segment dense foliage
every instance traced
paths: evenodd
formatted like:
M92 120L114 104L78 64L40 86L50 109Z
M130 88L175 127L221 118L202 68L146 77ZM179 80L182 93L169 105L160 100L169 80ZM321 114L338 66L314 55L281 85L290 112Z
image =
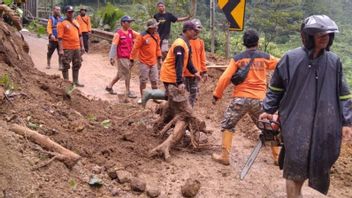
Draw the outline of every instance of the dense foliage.
M250 28L256 29L261 35L261 49L270 53L280 58L287 50L301 46L299 30L300 25L303 19L308 16L314 14L326 14L336 21L340 29L340 33L336 37L332 50L340 56L344 64L347 77L352 86L352 51L350 47L352 44L352 1L350 0L251 0L247 0L245 29ZM153 16L156 11L156 0L111 0L110 3L118 8L126 14L130 15L136 19L133 28L139 31L143 30L145 21ZM209 26L210 22L210 0L197 0L197 9L195 17L200 19L203 23L204 29L202 36L206 44L207 51L210 51L210 44L211 34ZM217 9L215 15L216 25L215 29L216 31L215 52L221 55L225 55L226 41L227 22L221 10ZM167 6L167 10L178 16L187 16L190 12L190 0L164 0ZM240 52L243 48L241 38L243 32L230 32L230 44L231 54ZM83 3L89 5L95 10L97 5L100 5L99 12L106 5L106 1L91 1L87 0ZM172 38L175 39L181 31L181 23L175 23L172 29ZM70 0L71 3L79 5L81 1ZM111 21L106 24L111 25ZM112 19L116 20L117 16ZM114 24L119 25L119 23Z

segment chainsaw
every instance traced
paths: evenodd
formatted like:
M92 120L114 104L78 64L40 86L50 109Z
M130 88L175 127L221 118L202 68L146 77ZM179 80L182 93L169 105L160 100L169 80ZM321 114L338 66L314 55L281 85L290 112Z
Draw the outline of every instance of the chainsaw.
M259 140L257 144L247 160L246 164L242 170L240 175L240 179L243 180L248 173L250 169L258 155L260 151L263 146L266 146L266 143L271 143L272 146L283 146L283 142L281 136L280 129L280 125L278 122L272 121L258 121L258 128L259 128L261 132L259 136Z

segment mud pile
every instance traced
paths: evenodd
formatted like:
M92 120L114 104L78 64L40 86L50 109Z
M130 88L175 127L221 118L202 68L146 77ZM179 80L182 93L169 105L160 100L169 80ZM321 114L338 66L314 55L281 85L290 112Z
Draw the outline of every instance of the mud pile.
M28 49L20 34L13 28L0 21L0 156L0 197L136 197L145 190L144 197L152 191L159 192L165 197L180 197L182 192L178 188L189 173L192 177L197 177L202 174L201 179L202 185L207 182L206 176L211 175L211 180L207 187L217 183L224 179L224 170L219 165L219 170L214 171L218 166L212 163L209 156L214 150L209 150L196 154L182 156L176 153L185 153L186 149L176 149L175 161L171 163L165 163L160 159L151 159L147 157L148 151L160 143L160 139L154 137L151 125L155 118L151 112L133 104L112 104L105 101L91 99L78 90L74 90L69 100L66 94L71 84L54 75L50 76L37 70L34 66L31 58L27 53ZM55 160L46 166L35 168L41 164L51 159L51 155L39 146L22 137L8 130L8 125L16 123L29 128L49 137L56 142L83 157L71 170L59 161ZM195 110L197 115L206 121L220 123L212 127L218 130L225 109L230 99L231 87L227 89L226 97L216 106L211 105L211 95L217 80L222 72L214 69L210 73L209 82L201 87L199 100ZM348 186L352 184L352 147L345 146L332 174L332 185L336 188ZM257 140L257 131L250 118L246 116L238 126L238 133L252 140ZM204 197L209 196L213 190L206 191L202 186L200 194ZM351 195L351 188L343 188L347 191L339 193L347 197ZM9 88L13 88L13 92L5 99L4 94ZM102 183L94 187L88 185L89 180L93 183ZM239 193L247 194L250 190L245 189ZM105 46L97 46L97 49L109 49ZM248 186L252 189L253 183L249 180ZM236 188L232 188L230 194L236 193ZM229 172L235 174L231 167ZM138 189L136 193L131 189ZM229 186L232 182L226 182Z
M25 197L29 195L47 197L69 197L73 194L78 197L91 196L100 196L109 195L114 182L108 176L109 171L116 169L129 171L133 176L137 176L140 171L139 166L148 160L146 152L159 142L149 132L148 123L151 123L152 116L146 116L151 113L135 105L127 104L112 105L107 102L96 100L92 100L85 96L78 90L74 90L69 100L66 96L67 91L71 86L70 82L64 81L58 76L49 76L35 69L31 58L26 51L26 43L22 40L21 36L15 29L0 21L0 56L1 98L0 115L1 139L0 162L1 178L0 197ZM49 137L56 142L82 156L82 160L71 170L60 162L55 160L47 166L34 170L32 168L43 162L47 161L51 156L37 145L9 131L7 126L11 123L16 123L34 130ZM96 174L103 179L104 185L99 189L93 189L87 184L91 174ZM13 92L5 97L5 91L13 88Z

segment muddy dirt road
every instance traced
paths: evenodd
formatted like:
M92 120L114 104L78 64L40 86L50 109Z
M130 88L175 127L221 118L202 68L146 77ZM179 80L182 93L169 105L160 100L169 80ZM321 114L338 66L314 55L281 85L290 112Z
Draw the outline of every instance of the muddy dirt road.
M207 124L214 133L211 138L213 146L209 150L193 151L189 149L180 148L173 150L171 162L167 163L158 159L152 159L147 163L139 165L140 176L146 180L148 184L152 184L158 186L162 193L161 197L181 197L180 188L186 179L190 177L198 179L201 183L201 188L197 197L272 197L285 197L285 184L282 178L282 173L277 166L274 166L271 156L271 152L269 148L264 148L258 157L250 172L243 182L239 178L239 173L246 160L256 143L256 141L247 138L249 135L242 129L249 129L251 133L256 131L248 120L241 121L240 133L235 134L233 145L231 166L226 167L218 164L212 161L210 156L212 152L220 150L220 139L219 124L224 108L228 102L228 98L215 107L210 106L210 95L201 98L196 109L197 114L203 119L207 121ZM112 96L106 93L104 89L107 84L113 77L116 73L116 68L110 65L108 61L107 55L98 53L84 55L84 60L81 71L80 80L86 86L80 90L90 96L116 103L119 101L117 96ZM52 60L52 69L46 70L46 50L47 40L42 38L38 38L31 36L26 36L26 40L31 48L30 54L37 68L38 69L48 74L61 74L58 70L56 53ZM352 190L346 186L338 186L332 185L330 190L329 197L345 197L352 196ZM303 190L305 197L324 197L317 192L305 186ZM202 87L201 94L208 93L214 87L215 78L207 83L207 85ZM138 94L138 76L134 74L131 82L134 93ZM121 95L124 89L124 83L120 81L114 89ZM133 159L133 155L125 157ZM130 103L136 103L135 99ZM73 191L73 197L77 197Z

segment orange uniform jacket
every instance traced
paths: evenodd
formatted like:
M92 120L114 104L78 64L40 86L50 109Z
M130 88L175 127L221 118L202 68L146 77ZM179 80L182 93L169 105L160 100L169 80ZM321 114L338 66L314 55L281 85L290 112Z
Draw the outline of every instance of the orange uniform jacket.
M192 51L192 62L196 69L201 73L207 72L206 63L206 55L204 42L202 39L198 38L194 40L190 40L190 44ZM187 68L184 73L184 76L187 77L193 77L194 75L189 72Z
M76 17L76 19L78 22L80 26L81 32L91 32L91 22L90 17L86 15L86 16L83 17L79 15L79 16Z
M78 22L75 20L72 21L72 24L71 22L67 20L63 20L62 22L58 24L58 37L62 42L63 49L67 49L71 50L80 49L80 39L81 33Z
M161 57L160 41L160 37L156 32L152 35L146 32L144 32L137 36L136 43L135 41L131 55L132 60L133 59L137 59L137 55L140 62L149 66L153 66L157 64L157 59Z
M187 63L188 65L189 52L189 48L187 44L183 39L179 38L177 39L176 39L169 50L167 55L161 68L160 73L160 79L162 82L171 83L176 83L177 78L176 73L176 57L174 53L175 48L178 46L182 47L184 50L184 54L183 71L185 70Z
M237 97L250 98L262 100L264 99L267 87L267 70L274 70L277 64L278 60L266 53L258 51L255 51L255 58L252 64L248 73L247 77L244 82L234 87L232 96ZM237 55L231 60L230 64L221 76L218 82L215 90L213 95L219 99L223 97L223 93L227 86L231 83L231 79L238 69L238 68L246 66L249 62L251 58L250 57L250 53L251 49Z

